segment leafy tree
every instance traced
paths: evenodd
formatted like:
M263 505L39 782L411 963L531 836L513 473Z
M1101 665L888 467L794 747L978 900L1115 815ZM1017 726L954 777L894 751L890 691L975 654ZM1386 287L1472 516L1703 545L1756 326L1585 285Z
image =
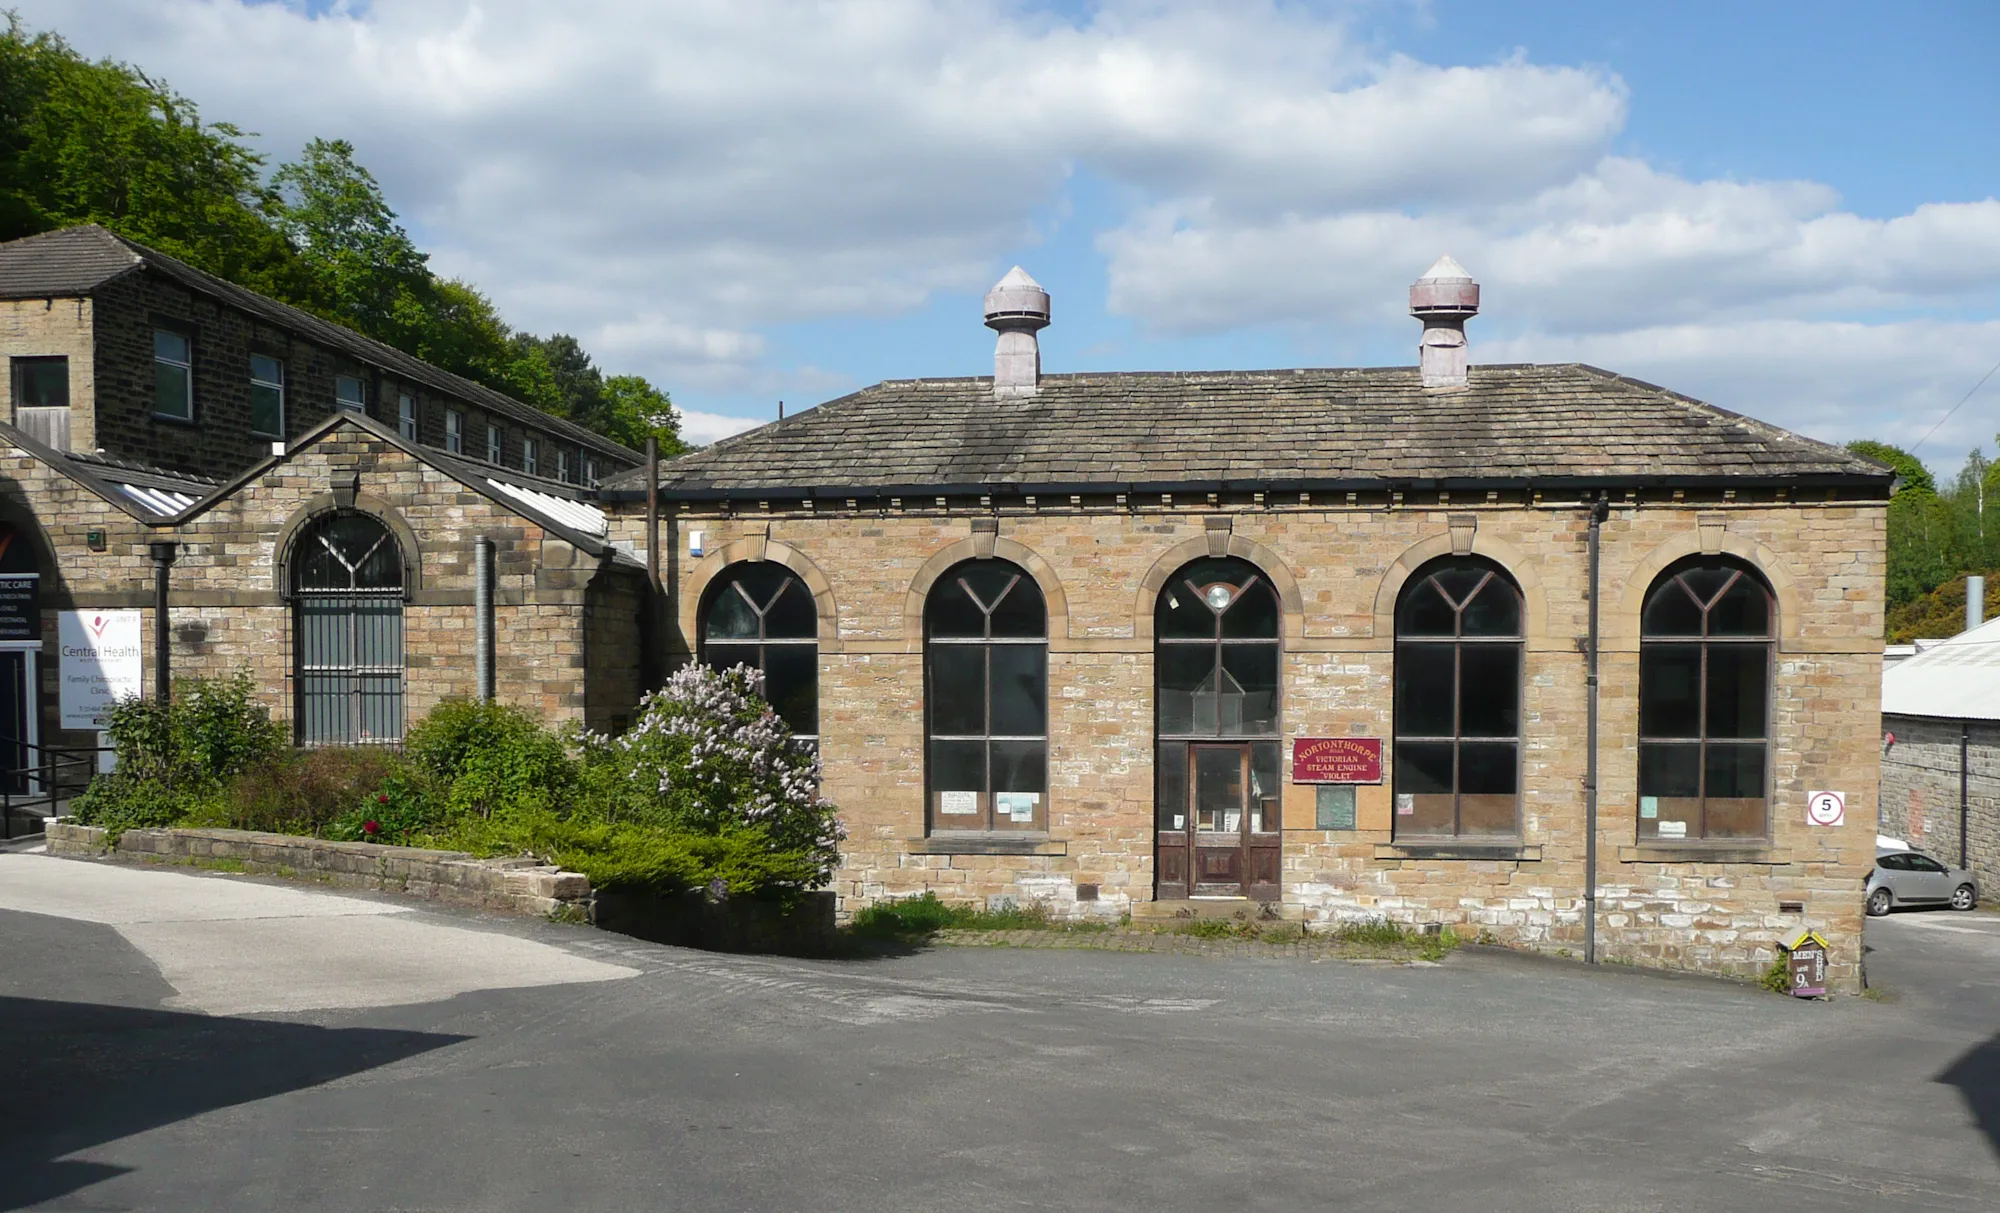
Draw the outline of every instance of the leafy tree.
M355 162L353 145L344 140L313 139L298 160L281 166L271 180L277 197L270 208L273 224L314 275L320 308L360 332L407 350L420 343L422 332L430 326L435 288L426 260L399 223L372 174Z
M683 437L669 397L640 375L620 375L607 378L604 385L605 414L597 431L633 449L643 449L647 436L657 438L661 458L677 456L694 449Z
M1931 473L1915 455L1899 447L1872 440L1859 440L1847 444L1846 449L1851 452L1887 465L1898 474L1897 496L1907 493L1935 494L1936 486Z

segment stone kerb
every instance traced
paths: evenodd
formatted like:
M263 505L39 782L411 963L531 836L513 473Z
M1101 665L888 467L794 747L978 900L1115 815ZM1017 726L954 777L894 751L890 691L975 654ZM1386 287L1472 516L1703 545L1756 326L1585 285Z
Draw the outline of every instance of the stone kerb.
M104 829L79 825L64 819L50 819L45 829L49 854L72 857L106 856L192 864L233 862L252 872L302 876L336 886L405 894L488 910L543 917L573 909L587 914L593 891L586 876L527 859L476 859L470 854L226 829L138 829L125 831L111 848Z

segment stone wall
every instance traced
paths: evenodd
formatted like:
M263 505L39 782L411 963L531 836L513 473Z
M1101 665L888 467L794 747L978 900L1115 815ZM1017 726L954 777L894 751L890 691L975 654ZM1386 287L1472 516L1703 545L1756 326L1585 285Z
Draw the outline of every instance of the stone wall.
M1901 839L1948 865L1959 866L1962 852L1979 880L1984 900L2000 899L2000 722L1889 715L1883 718L1883 733L1895 735L1893 744L1884 740L1881 770L1881 833ZM1961 761L1964 765L1965 846L1961 852Z
M105 830L57 819L46 824L48 853L69 858L114 855L118 858L226 866L256 873L306 877L332 886L395 893L488 910L538 916L589 912L592 891L587 877L528 859L476 859L464 853L351 842L333 842L287 835L224 829L150 829L125 831L111 848Z
M0 359L0 393L5 393L0 419L15 422L14 377L8 359L15 357L61 356L68 358L72 449L88 451L95 446L90 419L95 390L94 350L92 341L93 301L84 297L58 300L42 299L0 300L0 353L8 356Z
M821 602L820 713L827 794L842 806L849 834L836 887L845 909L930 888L949 898L1033 897L1064 913L1114 915L1153 896L1152 587L1186 559L1224 549L1265 569L1285 594L1282 735L1390 737L1393 606L1402 578L1425 560L1461 547L1496 560L1521 582L1527 606L1521 844L1508 854L1456 859L1396 846L1389 786L1360 788L1356 831L1316 830L1311 787L1285 788L1284 908L1317 924L1378 915L1409 923L1441 922L1539 951L1580 951L1583 939L1584 636L1587 630L1585 505L1528 498L1416 505L1383 494L1348 509L1258 502L1175 508L1162 502L1068 502L1026 511L930 508L930 499L808 512L683 512L664 521L666 573L674 592L676 644L686 658L702 588L732 560L773 558L798 570ZM1880 506L1740 499L1699 504L1663 499L1620 503L1604 527L1599 949L1606 958L1754 976L1772 960L1775 942L1811 925L1834 941L1836 981L1858 985L1862 876L1873 858L1884 527ZM1778 593L1781 631L1774 690L1770 838L1753 846L1712 849L1637 845L1635 745L1638 607L1655 574L1676 558L1704 551L1733 553L1762 569ZM925 836L921 585L976 547L974 518L998 524L993 551L1030 569L1050 602L1050 799L1047 839L992 848ZM1825 787L1848 792L1847 825L1824 830L1805 823L1805 794ZM704 556L689 556L690 531L704 532ZM641 540L639 519L624 517L627 539Z

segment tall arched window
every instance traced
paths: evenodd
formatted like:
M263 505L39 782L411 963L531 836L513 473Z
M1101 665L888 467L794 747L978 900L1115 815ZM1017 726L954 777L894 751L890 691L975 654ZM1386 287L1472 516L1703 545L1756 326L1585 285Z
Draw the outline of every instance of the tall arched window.
M341 511L312 522L297 538L291 560L295 611L297 722L298 741L303 745L362 744L401 741L405 714L403 635L404 560L396 539L381 521L365 514Z
M1279 890L1280 702L1280 600L1267 575L1250 563L1235 558L1206 558L1186 564L1168 579L1155 605L1157 746L1156 895L1162 899L1215 895L1276 899Z
M925 607L925 686L928 796L932 830L1039 831L1047 830L1047 614L1044 596L1034 578L1010 562L990 559L964 562L947 571L931 588Z
M754 561L731 565L707 588L700 613L700 661L719 670L741 665L762 671L765 678L765 697L798 738L817 745L817 645L818 613L811 591L797 574L778 562Z
M1523 613L1521 593L1511 577L1495 563L1472 555L1435 560L1418 569L1404 585L1397 605L1394 692L1394 773L1395 833L1398 838L1514 838L1519 836L1521 703L1523 679Z
M1767 833L1769 687L1775 635L1775 608L1770 588L1753 568L1727 557L1703 556L1680 561L1661 574L1648 592L1642 614L1638 783L1640 839L1654 840L1763 838Z

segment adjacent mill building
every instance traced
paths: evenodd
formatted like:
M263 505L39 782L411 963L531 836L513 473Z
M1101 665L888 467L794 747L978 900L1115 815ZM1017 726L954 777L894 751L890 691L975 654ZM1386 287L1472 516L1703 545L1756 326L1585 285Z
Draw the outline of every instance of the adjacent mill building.
M1876 830L1886 467L1672 392L1587 366L1470 366L1465 330L1479 287L1447 257L1410 290L1422 331L1419 366L1370 369L1044 375L1036 335L1050 321L1048 294L1017 269L987 296L987 323L999 333L993 377L884 382L647 471L633 453L596 448L601 483L546 476L450 447L435 410L469 408L587 458L582 439L375 355L367 413L328 408L235 472L165 484L168 447L106 447L103 425L62 453L26 409L21 362L66 352L28 343L53 314L79 334L104 325L103 289L36 292L18 266L26 240L0 249L1 332L15 366L12 480L0 488L50 580L42 604L151 603L147 540L181 543L173 575L174 670L223 670L248 662L304 744L396 736L401 722L441 695L478 693L478 665L499 669L497 695L605 729L623 727L643 686L680 661L759 667L776 710L817 747L849 832L836 885L843 909L930 890L949 900L1040 902L1062 916L1240 912L1319 924L1381 916L1545 951L1753 976L1807 926L1832 940L1835 983L1859 984L1862 889ZM400 630L324 700L315 629L371 627L370 560L400 599ZM479 663L476 548L499 543L501 606L533 626L501 626L495 653ZM126 484L182 494L177 512L146 514L120 505ZM424 411L414 438L377 404L408 382ZM192 271L117 241L141 268L180 289ZM353 580L325 602L307 591L337 565ZM75 336L104 383L110 343ZM69 408L91 389L70 352ZM248 382L248 350L217 373ZM113 241L86 228L39 241ZM24 708L47 731L52 695Z

